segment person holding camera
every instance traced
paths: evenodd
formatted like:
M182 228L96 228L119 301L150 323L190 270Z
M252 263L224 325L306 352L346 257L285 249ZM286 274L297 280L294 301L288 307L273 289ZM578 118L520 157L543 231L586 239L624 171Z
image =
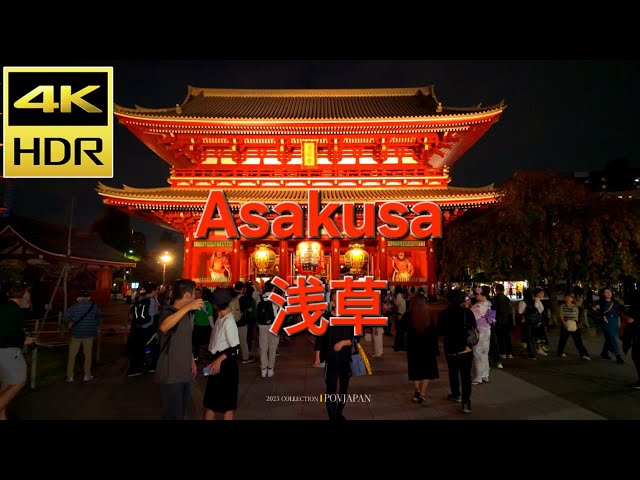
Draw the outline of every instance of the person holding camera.
M184 420L190 400L190 382L196 375L196 364L192 354L193 311L200 309L204 306L204 301L200 298L196 298L195 293L196 284L191 280L182 279L176 282L173 290L174 298L173 304L164 307L160 315L158 331L159 339L159 352L154 381L160 385L165 420Z
M23 353L23 348L28 345L35 345L35 338L26 336L25 329L24 313L19 306L20 301L24 298L27 292L27 287L23 284L16 284L7 291L9 302L5 304L0 304L0 420L7 420L7 407L25 385L27 376L27 368Z

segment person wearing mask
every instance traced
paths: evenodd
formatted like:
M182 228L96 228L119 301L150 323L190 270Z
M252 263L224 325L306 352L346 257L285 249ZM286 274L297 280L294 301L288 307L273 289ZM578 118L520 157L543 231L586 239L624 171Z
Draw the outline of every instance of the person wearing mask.
M176 281L173 291L174 296L172 305L164 306L160 314L158 331L159 339L159 353L154 380L160 387L164 416L165 420L185 420L190 399L190 382L196 376L197 368L192 354L193 312L205 306L203 300L195 297L196 284L191 280L184 279Z
M213 293L212 299L217 319L214 326L209 349L212 355L212 361L206 368L208 379L203 402L205 410L204 415L204 420L214 420L218 418L225 420L234 420L237 408L239 377L239 368L237 358L240 342L237 325L230 307L232 296L227 288L218 288Z
M471 393L472 389L471 376L473 353L467 342L467 329L476 328L476 321L474 315L469 308L462 307L465 302L465 293L459 290L452 290L446 295L449 303L447 308L442 310L438 318L438 332L443 338L443 342L449 373L449 380L451 392L448 396L449 401L462 403L462 409L464 413L471 413Z
M25 332L25 322L24 313L18 305L27 293L26 285L19 283L10 287L7 293L8 302L0 304L0 420L7 420L7 408L26 384L27 374L27 366L23 354L23 348L27 345L35 345L35 337L26 337Z

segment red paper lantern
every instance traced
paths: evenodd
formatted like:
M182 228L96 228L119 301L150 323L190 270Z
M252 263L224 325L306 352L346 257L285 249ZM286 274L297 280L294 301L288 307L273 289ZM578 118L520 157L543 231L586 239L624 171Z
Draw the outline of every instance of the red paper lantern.
M314 241L304 241L297 244L295 259L295 265L300 275L317 275L322 273L324 265L324 253L321 243Z

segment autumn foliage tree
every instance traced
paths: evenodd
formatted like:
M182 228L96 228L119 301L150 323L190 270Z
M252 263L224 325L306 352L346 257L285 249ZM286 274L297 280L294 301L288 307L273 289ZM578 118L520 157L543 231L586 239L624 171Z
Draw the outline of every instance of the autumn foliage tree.
M615 282L625 275L636 275L640 270L638 256L640 252L640 213L638 208L626 201L602 198L568 176L538 171L519 171L499 189L499 202L487 209L468 212L461 218L447 225L439 250L442 278L447 281L461 276L472 270L481 270L493 278L522 278L535 282L545 280L552 291L557 283L590 282Z

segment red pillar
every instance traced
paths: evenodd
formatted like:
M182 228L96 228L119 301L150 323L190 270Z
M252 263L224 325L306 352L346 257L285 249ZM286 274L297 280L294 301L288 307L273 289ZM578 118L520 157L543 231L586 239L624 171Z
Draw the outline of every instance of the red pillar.
M386 244L386 239L383 237L381 237L378 245L379 267L379 278L383 280L388 280L387 271L387 258L388 254L386 250L387 249Z
M281 240L279 243L279 267L278 276L288 282L291 283L289 268L288 242L287 240Z
M96 290L92 297L98 302L105 302L109 300L111 295L111 291L113 274L111 267L101 267L98 271L96 285Z
M331 280L340 280L340 239L331 239Z
M194 279L194 274L192 266L193 260L193 232L189 232L185 234L184 251L184 256L182 278L187 279Z
M240 276L240 239L233 239L233 246L232 269L232 278L229 280L232 285L234 282L239 280Z
M427 243L427 262L428 264L427 273L428 295L432 296L436 296L436 267L435 254L433 244L433 240L429 239Z

